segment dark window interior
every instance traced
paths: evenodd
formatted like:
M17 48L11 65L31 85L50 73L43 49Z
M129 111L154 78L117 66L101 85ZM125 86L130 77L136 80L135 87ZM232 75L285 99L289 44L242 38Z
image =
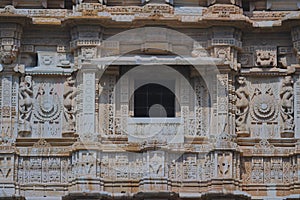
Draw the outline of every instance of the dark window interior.
M242 0L242 4L244 12L245 11L250 11L250 4L249 0Z
M158 84L147 84L137 89L134 93L134 116L137 117L175 117L175 96L173 92L169 89L168 88Z

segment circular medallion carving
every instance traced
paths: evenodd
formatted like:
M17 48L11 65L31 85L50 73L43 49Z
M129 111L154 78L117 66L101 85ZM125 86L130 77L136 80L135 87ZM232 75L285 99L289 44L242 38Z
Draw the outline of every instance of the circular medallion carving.
M276 101L272 94L261 94L259 95L254 97L252 101L252 104L251 115L254 120L266 122L266 121L270 121L274 120L277 116L277 112L278 110Z
M56 119L59 117L61 110L61 106L58 95L57 94L53 92L53 89L47 94L44 89L40 88L38 94L37 99L37 103L34 104L35 113L34 114L36 118L42 121L51 121Z

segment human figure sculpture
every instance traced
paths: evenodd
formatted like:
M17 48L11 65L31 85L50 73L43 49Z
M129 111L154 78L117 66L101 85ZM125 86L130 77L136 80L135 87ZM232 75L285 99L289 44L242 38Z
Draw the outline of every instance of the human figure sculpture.
M64 92L63 96L64 100L63 101L65 118L67 123L65 129L73 132L75 128L75 110L74 105L75 107L75 101L76 91L75 82L72 77L68 77L66 80L66 82L64 84Z
M240 86L236 91L236 117L237 115L236 121L236 125L237 131L247 131L246 126L246 122L247 116L249 109L249 97L250 95L245 82L245 78L243 77L239 77L238 82Z
M291 76L287 76L283 79L282 86L280 91L281 105L281 115L283 123L283 129L284 132L289 131L293 131L294 127L293 107L294 99L293 85L293 81Z
M291 76L286 76L283 81L282 86L280 93L281 102L281 106L284 113L293 113L293 101L294 97L293 90L293 82Z
M30 122L30 118L33 106L33 98L32 83L31 76L27 76L25 77L26 78L22 77L21 82L19 86L19 104L20 118L20 122L19 133L27 133L31 131Z

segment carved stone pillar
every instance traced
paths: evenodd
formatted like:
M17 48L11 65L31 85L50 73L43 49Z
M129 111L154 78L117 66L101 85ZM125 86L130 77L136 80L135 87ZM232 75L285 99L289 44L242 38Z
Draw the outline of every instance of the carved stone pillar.
M82 68L79 74L79 76L77 80L79 81L80 89L79 94L80 92L79 98L80 106L78 120L78 128L79 132L78 133L80 137L86 141L83 142L94 141L94 136L96 135L96 131L95 126L96 128L95 119L95 113L96 109L95 107L96 101L95 103L96 91L96 78L97 66L91 65L82 65Z
M115 103L117 98L115 93L116 87L116 78L118 75L118 68L113 67L109 67L105 70L105 66L103 65L102 72L98 73L99 78L99 82L97 86L99 87L99 91L98 95L99 99L97 107L99 110L98 116L99 120L97 120L99 124L99 132L101 135L102 139L111 139L115 140L119 137L123 137L127 129L126 129L128 113L128 103L124 105L122 101L119 108L120 112L115 111L116 107ZM123 95L128 95L128 91L122 92L123 88L127 86L127 91L128 89L128 85L126 85L126 81L124 77L119 81L122 83L117 85L118 89L121 93L121 98L125 99ZM118 117L115 113L119 113Z
M300 51L300 27L293 27L291 32L293 44L294 49L296 53L298 60L298 64L300 60L299 61Z
M9 197L15 195L15 181L13 176L15 172L15 150L13 146L17 134L17 130L15 124L17 124L18 98L18 89L19 75L15 72L19 72L19 68L16 62L20 45L20 41L22 32L22 25L15 23L0 23L0 93L0 167L1 171L0 176L0 187L5 189L0 190L0 196L5 196Z
M224 131L226 131L228 123L228 74L218 74L217 77L216 91L217 93L216 101L218 106L217 105L216 111L217 109L217 114L216 118L217 122L217 134L219 134L223 132Z
M295 73L294 90L294 97L295 97L294 101L294 105L295 113L294 111L295 125L295 138L296 138L300 139L300 77L299 72L297 72ZM297 60L298 65L300 62L300 27L294 27L292 30L291 35L292 33L292 38L294 50L298 59Z
M96 93L96 74L98 70L97 66L90 64L91 59L98 58L98 48L100 45L102 37L102 30L100 26L94 25L77 25L72 28L71 33L72 40L71 45L71 50L74 54L74 59L75 65L80 71L77 77L78 86L79 90L78 95L79 102L77 128L80 138L84 137L86 141L87 140L93 141L93 135L95 135L96 129L95 119L96 105L95 106L96 100L95 101Z
M237 60L238 52L241 51L242 42L241 41L241 31L237 29L229 27L213 27L211 30L211 38L208 44L208 50L211 56L213 57L222 59L224 63L229 66L227 70L219 69L220 73L216 75L216 89L215 87L216 92L212 96L217 95L213 101L214 105L217 105L213 113L217 113L216 120L219 126L214 128L214 132L218 134L225 130L232 135L235 131L235 118L233 102L234 90L234 74L233 71L237 71L239 70L240 66ZM230 68L233 70L230 72Z
M217 190L219 190L218 186L218 180L222 180L223 181L224 179L229 180L225 183L221 183L223 184L223 188L232 189L236 187L235 182L239 180L240 178L240 170L239 172L240 164L240 153L238 149L237 150L237 145L235 139L235 137L225 132L223 132L216 138L215 149L213 150L209 153L211 158L213 158L214 166L214 171L213 176L216 180L213 187Z
M1 42L0 51L0 70L3 73L0 73L0 100L1 98L0 105L1 110L0 113L1 133L0 137L2 141L0 143L4 143L9 144L13 143L16 135L16 127L12 126L17 123L17 119L18 101L17 103L18 95L18 88L19 76L14 72L19 72L21 68L16 63L17 58L20 45L20 41L22 32L22 25L15 23L0 23L0 38Z

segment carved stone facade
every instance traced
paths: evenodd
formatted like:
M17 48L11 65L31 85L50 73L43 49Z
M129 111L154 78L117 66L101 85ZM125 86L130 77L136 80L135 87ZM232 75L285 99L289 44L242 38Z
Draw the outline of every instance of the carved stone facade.
M128 0L124 1L106 0L2 0L0 6L0 199L59 199L68 200L91 199L164 199L176 200L237 199L300 199L300 49L299 2L295 0L278 1L272 0L249 1L245 0Z

